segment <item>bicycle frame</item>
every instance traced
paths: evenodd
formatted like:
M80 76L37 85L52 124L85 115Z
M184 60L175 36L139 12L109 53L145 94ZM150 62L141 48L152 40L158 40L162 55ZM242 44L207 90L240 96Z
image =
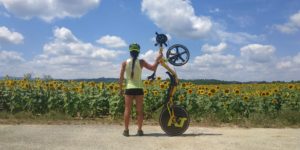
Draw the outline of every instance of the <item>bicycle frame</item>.
M169 67L168 63L169 63L175 66L181 66L185 64L189 59L189 53L188 49L184 46L180 44L175 44L168 48L166 55L166 58L164 55L159 61L160 65L167 70L166 74L167 73L170 79L170 83L168 88L167 95L163 104L164 106L161 112L159 121L160 125L165 132L170 135L179 135L183 133L188 128L190 120L187 112L184 108L179 106L174 103L174 95L176 91L179 84L179 80L177 75L175 71ZM165 34L158 34L156 31L156 42L155 46L159 46L159 53L163 54L164 46L168 47L166 43L168 39ZM155 70L152 75L148 76L148 80L155 80ZM151 110L156 110L155 108Z
M168 65L165 60L165 59L164 55L163 58L159 61L162 67L163 67L169 72L167 72L170 78L170 84L167 95L167 98L164 104L167 108L170 116L170 118L168 122L168 126L171 126L173 124L178 127L182 127L184 122L187 119L180 119L180 123L178 124L176 121L176 117L173 109L172 108L172 107L174 103L173 98L177 88L177 86L179 83L178 77L175 71L171 69ZM161 54L163 51L163 46L160 46L159 51Z

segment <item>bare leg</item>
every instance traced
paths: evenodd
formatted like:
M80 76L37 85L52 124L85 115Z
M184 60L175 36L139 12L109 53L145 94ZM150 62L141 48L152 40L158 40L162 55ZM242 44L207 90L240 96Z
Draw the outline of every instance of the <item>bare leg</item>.
M143 100L144 96L142 94L141 96L137 96L135 97L136 101L136 108L137 114L138 126L138 130L142 130L143 118Z
M125 105L124 116L124 120L125 130L128 130L129 129L129 125L130 117L131 109L133 98L133 96L125 95Z

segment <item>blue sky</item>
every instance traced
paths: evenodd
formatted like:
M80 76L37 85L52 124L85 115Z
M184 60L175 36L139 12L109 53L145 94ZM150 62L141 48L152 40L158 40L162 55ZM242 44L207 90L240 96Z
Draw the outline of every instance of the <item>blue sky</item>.
M47 75L57 78L71 79L80 78L119 77L120 63L128 58L128 45L133 42L139 43L142 47L140 58L153 62L157 53L157 49L154 45L155 32L166 33L169 37L169 46L179 43L187 46L192 56L186 65L179 67L174 67L180 78L189 79L212 79L246 81L261 80L271 81L278 80L290 81L299 80L300 68L300 5L299 0L232 0L228 1L212 0L156 0L143 0L139 1L131 0L75 0L71 3L67 0L0 0L0 76L22 76L26 73L31 73L36 77ZM166 77L163 69L159 67L158 76ZM143 77L150 75L150 71L144 71Z

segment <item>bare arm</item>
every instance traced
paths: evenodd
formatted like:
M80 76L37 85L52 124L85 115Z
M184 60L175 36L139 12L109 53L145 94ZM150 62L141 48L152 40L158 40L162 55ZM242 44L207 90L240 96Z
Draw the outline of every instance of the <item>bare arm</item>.
M145 61L146 60L141 59L141 66L144 67L149 70L154 71L157 69L159 62L156 61L154 64L150 64Z
M119 80L119 84L120 94L123 95L123 87L124 75L126 66L126 62L123 62L121 68Z
M145 61L146 60L141 59L141 66L146 68L147 69L152 71L156 71L157 68L159 64L159 62L163 55L161 54L163 53L159 53L159 55L158 55L154 64L150 64Z

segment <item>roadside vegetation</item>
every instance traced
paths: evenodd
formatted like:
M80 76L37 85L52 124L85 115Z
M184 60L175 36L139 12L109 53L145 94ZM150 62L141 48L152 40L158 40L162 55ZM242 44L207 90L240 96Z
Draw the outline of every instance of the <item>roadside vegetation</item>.
M89 122L122 122L122 117L124 106L123 97L119 95L118 83L114 82L74 81L30 79L26 78L22 79L13 79L5 78L0 81L0 123L45 122L75 122L78 120ZM233 125L247 127L300 127L300 83L284 83L280 82L268 83L226 84L213 84L207 85L188 82L181 82L176 93L175 98L176 104L184 106L188 111L194 125L216 126L229 125ZM163 102L165 97L169 82L158 77L154 82L144 81L145 91L144 108L145 118L146 122L155 124ZM135 116L135 110L133 106L132 116Z

